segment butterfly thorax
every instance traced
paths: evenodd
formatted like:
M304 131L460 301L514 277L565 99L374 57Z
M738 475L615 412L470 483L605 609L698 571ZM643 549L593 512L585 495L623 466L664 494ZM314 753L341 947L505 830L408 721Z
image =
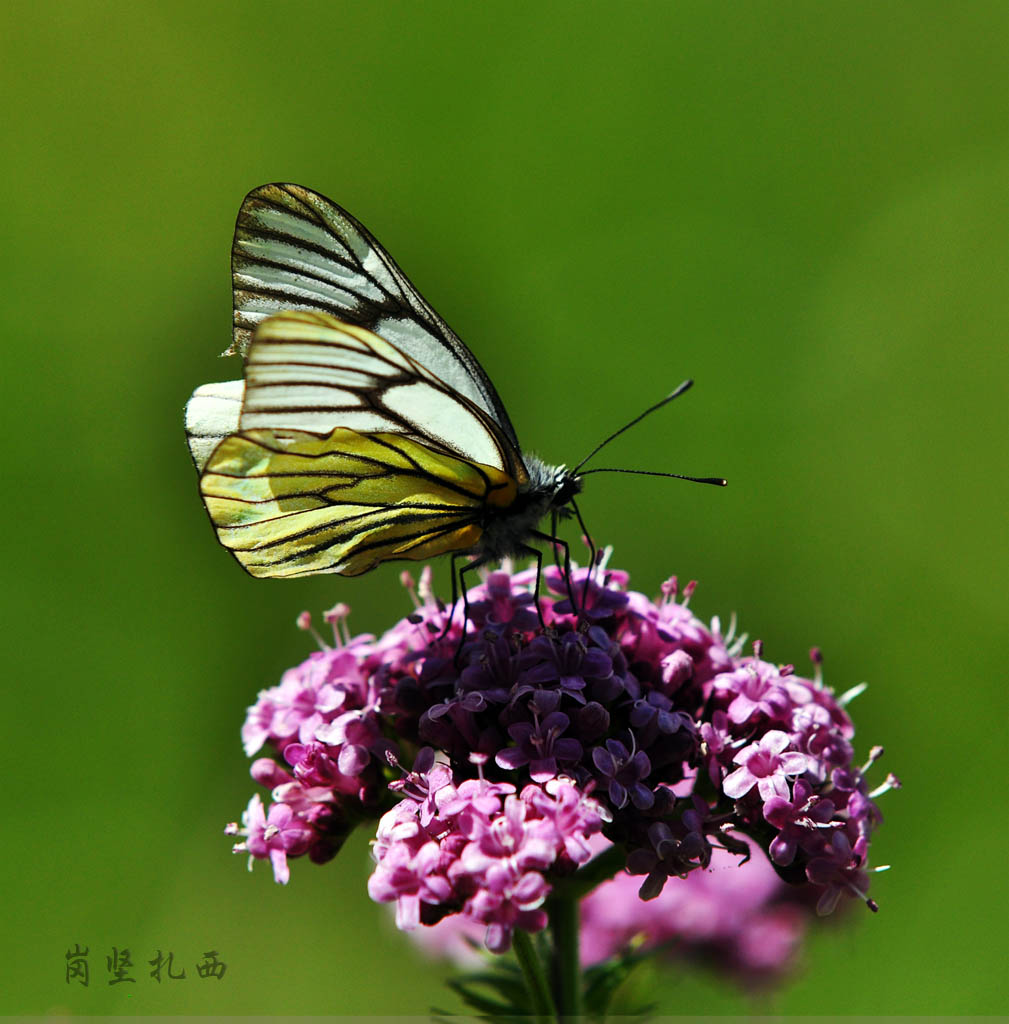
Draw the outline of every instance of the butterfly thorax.
M514 501L506 508L486 507L486 515L481 525L483 529L478 552L483 556L495 560L527 553L528 540L544 517L555 510L563 519L571 514L566 505L582 490L581 479L564 466L552 466L529 454L523 454L529 481L520 487Z

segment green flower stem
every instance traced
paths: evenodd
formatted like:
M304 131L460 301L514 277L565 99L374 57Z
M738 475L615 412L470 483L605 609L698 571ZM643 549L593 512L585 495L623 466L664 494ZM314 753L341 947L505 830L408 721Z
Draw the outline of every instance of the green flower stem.
M548 911L553 943L552 980L556 1000L558 1021L578 1021L582 1013L582 982L579 958L579 902L577 897L554 897L548 901Z
M578 1021L583 1013L582 978L579 956L579 906L581 898L603 881L613 877L624 865L625 853L617 847L613 847L567 878L558 880L546 906L548 914L552 945L549 981L529 934L519 929L513 933L513 946L529 991L537 1024L547 1024L554 1021Z
M551 1024L556 1015L554 1004L545 972L528 933L520 929L516 929L513 934L513 947L528 987L537 1024Z

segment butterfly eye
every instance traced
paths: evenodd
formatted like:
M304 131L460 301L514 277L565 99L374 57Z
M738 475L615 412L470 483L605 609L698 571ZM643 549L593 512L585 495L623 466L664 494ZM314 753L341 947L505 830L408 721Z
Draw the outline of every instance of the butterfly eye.
M559 509L563 515L572 498L581 492L582 486L580 479L575 475L565 472L558 482L558 486L552 502L553 506Z

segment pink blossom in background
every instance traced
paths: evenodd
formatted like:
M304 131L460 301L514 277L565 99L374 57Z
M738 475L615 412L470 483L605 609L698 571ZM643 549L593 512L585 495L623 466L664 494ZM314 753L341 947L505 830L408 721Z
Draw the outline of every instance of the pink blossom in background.
M686 878L670 880L656 900L644 901L637 899L638 880L623 872L594 889L581 903L580 957L584 968L619 954L635 939L646 949L660 948L664 959L704 961L712 970L731 975L746 985L759 986L777 980L793 966L799 945L812 918L811 909L795 888L784 884L758 849L745 864L724 851L714 851L709 870L691 872ZM480 962L476 948L482 937L480 928L463 916L452 916L431 927L410 932L411 938L424 952L468 966ZM592 843L596 853L610 845L600 838Z
M693 871L684 878L671 878L653 901L635 900L639 881L623 872L593 890L582 902L581 959L586 966L618 954L634 938L643 936L646 948L665 946L669 958L702 957L721 969L756 979L760 974L778 975L790 966L796 947L809 922L810 913L797 902L795 890L783 883L764 856L758 850L743 864L737 855L715 849L708 869Z

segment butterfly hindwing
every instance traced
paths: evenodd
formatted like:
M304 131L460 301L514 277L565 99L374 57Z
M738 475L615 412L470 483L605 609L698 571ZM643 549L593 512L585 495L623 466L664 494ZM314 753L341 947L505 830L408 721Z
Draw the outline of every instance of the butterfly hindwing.
M515 481L498 470L437 452L403 435L377 433L370 435L339 427L325 437L303 431L258 429L240 431L220 441L201 475L201 492L221 542L252 575L277 577L332 572L355 576L388 559L420 559L472 547L480 537L480 513L489 505L507 507L515 498Z
M493 420L500 434L518 451L516 435L496 390L472 353L415 289L389 254L358 221L332 201L306 188L291 184L268 184L251 191L244 200L237 219L232 255L234 303L234 339L231 351L246 353L257 325L272 315L287 310L327 313L340 321L369 329L437 376L444 384L473 403Z
M198 472L202 472L206 463L217 446L226 437L238 429L245 386L244 381L230 381L203 385L196 389L186 406L185 415L185 428L191 455Z

